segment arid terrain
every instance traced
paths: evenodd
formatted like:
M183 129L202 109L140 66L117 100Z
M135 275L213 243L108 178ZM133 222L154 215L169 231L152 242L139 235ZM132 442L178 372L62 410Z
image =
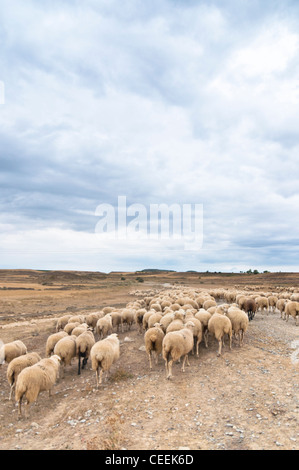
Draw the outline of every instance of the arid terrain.
M226 343L221 357L217 357L218 343L211 337L208 349L201 342L198 357L190 355L190 365L183 374L178 363L173 366L173 380L166 380L164 362L161 357L151 372L146 355L142 348L144 341L135 324L131 330L119 334L121 354L117 363L113 365L109 379L97 390L95 374L90 365L78 377L76 360L66 369L65 378L56 383L51 398L46 391L41 393L36 404L31 405L29 419L19 419L14 400L9 401L9 388L6 377L7 364L0 366L0 449L89 450L103 449L152 450L173 450L184 448L195 450L299 450L299 328L292 317L288 322L281 319L279 312L266 314L259 312L249 324L242 348L234 339L232 351ZM148 293L176 287L192 287L200 291L221 288L241 291L247 287L257 292L282 292L290 287L299 288L299 273L236 274L156 272L148 273L102 273L0 270L0 339L5 343L18 339L22 340L30 351L36 351L44 358L47 337L54 332L57 318L67 313L88 313L108 306L125 307L128 302L145 297Z

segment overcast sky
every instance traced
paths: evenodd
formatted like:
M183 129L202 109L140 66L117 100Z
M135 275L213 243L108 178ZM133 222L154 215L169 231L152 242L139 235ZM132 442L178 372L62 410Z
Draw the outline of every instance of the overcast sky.
M298 271L299 210L299 2L283 0L224 0L220 1L164 0L104 0L66 1L3 0L0 4L0 79L5 101L0 106L0 268L73 269L106 271L143 269L147 267L205 271L237 271L251 269L278 271ZM125 196L128 205L138 204L147 209L153 204L203 205L203 242L191 251L167 238L153 244L145 237L116 241L106 233L104 237L96 230L99 219L98 206L105 203L117 208L118 196Z

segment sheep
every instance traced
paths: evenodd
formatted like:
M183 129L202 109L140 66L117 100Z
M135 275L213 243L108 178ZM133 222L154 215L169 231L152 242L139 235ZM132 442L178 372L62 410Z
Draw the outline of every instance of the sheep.
M148 321L151 315L155 314L157 312L154 310L150 310L146 312L143 316L142 325L144 331L145 329L145 332L148 328Z
M84 323L85 321L85 316L83 315L74 315L73 317L72 315L68 322L69 323Z
M114 362L118 360L120 355L120 351L118 335L115 332L104 339L99 341L95 343L91 349L90 356L91 357L92 369L96 371L96 377L97 389L102 382L102 376L103 372L109 373L110 369ZM100 370L100 379L99 376L99 368Z
M174 319L169 325L166 330L166 333L174 331L178 331L180 329L184 327L185 312L183 311L176 311L174 315Z
M84 369L90 355L90 352L92 347L95 343L95 339L93 334L91 330L88 330L79 335L76 339L76 355L78 358L78 374L79 376L81 372L80 367L81 369L81 358L83 358L82 365L82 369Z
M272 295L268 297L269 307L269 309L273 312L271 313L275 313L276 308L276 304L278 300L278 297L277 297L273 295Z
M155 323L159 323L162 317L161 313L157 312L155 313L149 317L148 324L148 329L152 328L155 324Z
M207 310L211 307L216 307L217 305L217 303L213 300L211 299L206 300L203 304L203 308L206 310Z
M91 327L95 332L97 321L105 315L103 312L94 312L87 315L86 314L85 321L89 327Z
M247 315L250 322L254 317L258 307L254 299L252 298L246 298L243 303L243 309ZM241 310L241 307L240 308Z
M232 349L232 325L230 319L226 316L221 314L215 313L210 319L208 323L208 329L209 333L213 334L218 341L219 345L217 356L221 356L222 346L222 342L224 342L224 336L226 333L229 337L229 348Z
M200 320L194 317L192 318L189 319L191 320L194 325L193 329L194 343L194 348L196 352L196 355L198 358L199 354L199 345L202 340L203 334L203 328L201 323ZM192 349L192 354L194 354L193 350Z
M127 324L129 331L131 328L131 327L135 320L135 310L126 308L122 312L121 320L122 332L124 331L123 329L123 325L126 324Z
M1 349L0 350L0 365L4 364L5 362L8 364L15 358L23 355L27 353L27 348L23 342L19 340L15 340L15 341L2 345Z
M9 400L11 400L12 393L16 383L18 377L21 371L25 368L33 365L41 360L41 358L38 353L32 352L15 358L10 362L7 369L7 374L6 372L8 382L10 386L10 391Z
M138 330L141 335L142 332L143 324L143 320L144 314L148 311L144 308L140 309L137 309L135 313L135 321L138 327Z
M188 321L185 326L181 329L177 331L172 331L166 334L163 339L162 346L162 355L165 362L166 375L167 379L172 379L172 366L173 362L179 360L183 355L182 371L185 372L185 363L187 360L187 365L189 365L188 355L192 350L194 346L194 341L193 332L194 324L192 321Z
M64 331L69 335L71 335L74 328L75 328L81 325L81 323L79 322L71 322L73 323L69 323L65 326L63 331Z
M152 310L154 310L158 312L162 312L162 308L160 304L158 303L152 303L154 304L150 304L152 305L150 306Z
M277 303L276 304L276 308L280 311L281 317L279 317L285 319L285 312L286 300L284 299L278 299Z
M107 306L108 307L104 307L102 310L102 311L104 314L105 315L112 312L114 309L113 307Z
M199 296L195 298L195 302L197 303L199 309L202 308L203 308L203 306L204 302L208 299L207 298L206 296Z
M111 317L112 325L112 327L117 329L118 332L120 328L122 320L122 316L121 312L117 311L114 311L110 313Z
M64 378L65 372L65 367L69 365L71 365L72 360L76 355L76 338L78 337L71 335L72 336L67 335L69 336L63 338L58 341L54 348L54 355L58 355L61 359L61 375L60 373L61 378Z
M255 301L257 305L258 310L261 310L262 314L266 308L267 313L269 313L269 305L268 298L261 296L259 296L255 298Z
M64 329L69 320L72 316L73 315L69 314L61 317L57 320L56 327L56 332L57 332Z
M15 399L18 404L18 416L22 417L22 411L21 407L23 398L25 395L27 402L25 412L25 417L28 417L29 405L36 400L40 392L45 391L49 391L49 396L51 396L51 390L57 381L61 360L59 356L54 355L49 358L42 359L37 363L22 370L19 375L16 383L15 392Z
M174 319L174 313L175 312L171 311L173 313L167 313L164 315L162 317L159 322L160 325L164 333L166 333L166 330L169 325Z
M51 335L47 338L46 347L46 352L45 350L46 356L46 357L50 357L53 353L54 352L54 348L57 342L64 337L68 336L67 332L63 331L59 331L58 333L55 333Z
M112 333L113 326L112 323L112 319L111 314L107 313L103 318L101 318L97 321L96 328L96 332L99 336L101 338L99 339L104 338L111 333Z
M226 315L230 320L232 325L232 331L235 335L239 337L239 346L241 347L243 344L244 335L247 330L249 322L249 320L247 314L239 308L232 307L228 309L228 311Z
M285 307L285 318L287 323L290 315L294 318L296 327L298 325L297 321L299 317L299 302L293 301L288 301Z
M237 295L236 298L236 302L241 310L242 309L244 308L244 304L247 299L247 297L246 296L241 294L242 295Z
M89 328L87 323L83 323L79 326L75 327L72 331L72 336L78 336L88 330L88 328Z
M181 304L175 303L171 305L170 308L171 310L175 311L180 310L181 306L179 305Z
M195 314L195 318L199 320L201 322L202 326L202 331L205 343L206 349L208 346L207 338L208 332L208 324L209 320L211 317L212 316L210 312L203 310L205 309L201 309Z
M153 327L149 328L145 333L144 335L145 347L146 352L148 356L150 367L151 370L152 368L152 363L151 358L152 352L155 352L156 358L156 364L158 364L158 358L162 351L162 342L165 335L159 323L155 323Z

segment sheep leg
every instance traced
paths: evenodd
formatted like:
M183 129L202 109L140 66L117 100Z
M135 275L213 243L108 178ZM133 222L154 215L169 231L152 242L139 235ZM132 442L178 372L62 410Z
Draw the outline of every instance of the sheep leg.
M231 351L232 347L232 335L229 335L229 348Z
M169 360L165 359L165 364L166 374L166 378L168 378L168 373L169 375L168 370L168 361Z
M173 360L170 360L168 364L168 374L167 379L171 379L172 375L172 368Z
M206 329L204 333L204 335L205 347L208 348L208 330Z
M155 353L156 357L156 365L158 365L159 357L158 353L157 352Z
M96 379L97 389L99 385L99 368L97 368L96 371Z
M18 417L21 417L22 415L22 397L20 397L20 399L18 403Z
M79 352L78 359L78 375L80 375L81 371L80 369L81 363L80 353Z
M217 354L218 358L221 354L222 348L222 337L219 341L219 346Z
M13 399L12 398L12 396L13 390L15 386L15 384L12 384L10 388L10 391L9 400Z
M151 353L151 350L148 354L149 361L150 367L151 370L152 368Z
M184 355L184 357L182 367L182 372L185 372L185 363L187 359L187 364L190 365L188 359L188 354Z
M199 345L200 341L198 340L196 344L196 356L199 357Z

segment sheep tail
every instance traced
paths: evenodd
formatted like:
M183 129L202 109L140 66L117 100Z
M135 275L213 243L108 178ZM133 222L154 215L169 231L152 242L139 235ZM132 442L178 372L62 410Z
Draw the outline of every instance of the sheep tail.
M21 402L23 397L25 394L27 390L27 386L22 382L20 384L18 380L15 392L15 398L16 402Z
M153 350L155 350L156 340L157 342L157 336L154 334L149 337L151 338L149 338L152 344Z
M15 372L12 368L8 373L7 379L8 377L8 382L9 382L11 386L15 383Z

